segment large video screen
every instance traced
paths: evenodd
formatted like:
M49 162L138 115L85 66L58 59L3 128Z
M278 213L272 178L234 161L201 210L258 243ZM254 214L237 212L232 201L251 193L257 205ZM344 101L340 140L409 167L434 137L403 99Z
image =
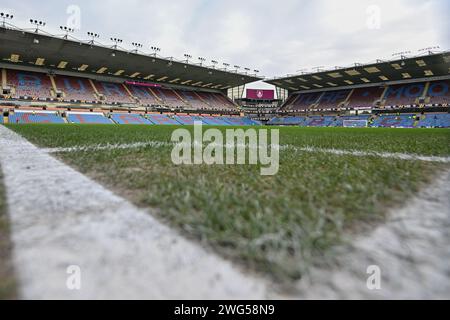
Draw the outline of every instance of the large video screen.
M251 89L247 89L247 99L262 100L273 100L275 95L274 92L274 90L265 90Z

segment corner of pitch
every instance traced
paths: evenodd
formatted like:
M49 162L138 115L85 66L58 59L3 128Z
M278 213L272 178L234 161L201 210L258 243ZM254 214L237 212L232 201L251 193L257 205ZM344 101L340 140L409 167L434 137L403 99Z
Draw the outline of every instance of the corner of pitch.
M171 154L172 162L176 165L260 165L260 174L264 176L272 176L277 174L279 170L279 129L226 129L224 132L218 129L211 129L203 130L202 122L195 122L193 132L187 129L176 129L172 134L171 141L175 144Z

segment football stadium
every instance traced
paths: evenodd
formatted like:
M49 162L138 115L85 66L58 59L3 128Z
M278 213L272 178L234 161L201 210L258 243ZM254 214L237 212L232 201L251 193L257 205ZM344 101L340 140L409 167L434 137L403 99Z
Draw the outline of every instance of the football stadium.
M450 51L435 47L415 53L404 52L382 60L339 67L300 71L284 76L263 77L258 70L185 54L183 59L162 56L161 49L134 42L61 26L59 34L51 32L45 21L30 19L24 27L17 20L17 14L0 13L0 299L124 299L227 300L334 299L450 299L450 239L448 229L450 218Z

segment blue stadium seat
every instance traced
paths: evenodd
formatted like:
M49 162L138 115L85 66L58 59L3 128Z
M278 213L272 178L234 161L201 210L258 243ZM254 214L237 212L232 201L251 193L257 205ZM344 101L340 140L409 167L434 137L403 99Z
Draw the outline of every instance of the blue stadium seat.
M100 94L103 94L105 98L107 103L121 103L126 104L135 103L131 97L128 93L124 88L123 84L116 83L102 82L97 82L96 87Z
M409 128L413 128L415 124L415 115L409 114L405 114L407 115L381 115L377 118L374 121L371 125L371 127L388 127Z
M223 117L203 116L205 117L203 117L205 123L208 125L223 126L227 126L229 125L228 121L227 123Z
M15 89L14 97L16 98L27 97L33 99L46 100L52 98L51 93L52 85L49 78L46 74L40 73L30 72L11 70L7 70L8 81L10 82Z
M389 86L386 91L383 98L386 102L385 101L386 106L405 105L413 105L416 101L416 99L422 96L426 87L426 83L411 83L405 84L393 85Z
M17 112L9 115L9 123L16 124L31 124L42 123L40 124L49 123L58 124L65 123L62 117L59 116L55 113L33 112Z
M70 123L81 124L113 124L113 122L112 121L101 114L78 114L70 113L72 114L67 114L67 118Z
M113 114L112 113L111 118L115 123L120 124L127 124L146 125L152 125L152 122L151 122L140 115L138 114Z
M442 128L450 128L450 114L426 114L418 117L420 117L420 119L418 122L416 127L421 128L435 128L433 127Z
M332 125L334 121L335 117L333 116L323 116L325 117L318 116L314 116L309 118L308 118L305 123L306 126L315 127L327 127Z
M250 126L261 125L261 124L251 119L244 117L224 117L223 119L228 123L231 125L236 126Z
M306 124L304 124L306 119L303 117L287 117L283 118L278 117L271 119L269 122L270 125L296 125L303 126Z
M221 117L207 116L200 116L182 115L178 115L173 117L176 121L183 125L194 125L194 122L200 122L204 125L223 126L227 126L231 125L230 121L227 121L228 118ZM237 118L236 122L233 121L233 125L241 125L239 126L250 125L255 125L254 122L250 123L251 122L242 121L241 119L243 118ZM234 124L235 123L239 123L240 124Z
M442 128L450 128L450 114L437 114L435 120L435 127Z
M430 128L435 127L436 122L435 117L434 115L423 115L419 121L417 125L417 127L422 128Z
M81 78L72 77L64 76L56 76L55 79L56 87L60 90L64 92L64 101L84 101L91 102L96 100L95 93L91 84L87 79Z
M151 114L147 115L147 117L151 122L157 125L180 125L180 123L176 120L166 115L156 114Z
M194 125L194 122L201 122L202 124L206 124L203 118L199 116L179 115L181 116L176 116L172 117L180 124L185 125Z

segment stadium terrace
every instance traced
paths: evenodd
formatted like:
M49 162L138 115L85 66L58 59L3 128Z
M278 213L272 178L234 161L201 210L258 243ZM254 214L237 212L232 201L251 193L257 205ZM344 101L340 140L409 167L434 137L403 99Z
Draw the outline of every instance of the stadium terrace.
M203 60L198 64L182 60L161 57L156 54L145 54L137 50L129 52L117 45L111 47L100 44L94 40L85 42L72 37L57 37L39 30L32 32L6 23L1 29L0 38L1 96L4 116L1 122L28 123L40 123L163 124L191 125L197 120L209 125L284 125L329 127L350 126L394 127L449 127L448 113L450 101L449 81L450 53L432 53L416 57L404 57L391 61L380 61L370 64L271 79L265 81L275 86L278 98L274 99L274 94L260 90L247 95L247 99L243 98L245 84L263 79L245 67L246 73L238 73L238 65L234 71L226 63L223 68L217 68L217 61L210 67Z
M193 113L197 115L225 115L235 117L230 121L239 124L252 121L238 119L241 114L238 107L227 95L227 90L262 79L248 71L241 73L226 66L219 68L216 63L208 67L203 60L200 64L163 57L156 54L148 55L138 51L127 51L116 45L112 48L93 41L86 42L68 37L59 38L41 31L32 32L6 24L1 29L0 39L1 73L1 97L4 105L22 109L70 111L76 110L80 111L95 112L97 116L87 117L89 123L105 110L114 111L137 112L123 121L122 116L114 117L104 114L110 119L116 118L120 123L152 123L147 121L135 118L138 113L152 113L156 115L156 122L180 124L176 119L166 120L165 114L176 113L183 116ZM16 123L48 121L45 116L40 115L31 120L21 117ZM30 45L39 52L39 58L30 53ZM57 114L70 121L71 117L61 113ZM180 123L191 122L191 118L183 118ZM100 119L99 123L111 122ZM74 121L83 123L84 119ZM217 120L222 124L230 123ZM214 118L209 121L214 123Z

